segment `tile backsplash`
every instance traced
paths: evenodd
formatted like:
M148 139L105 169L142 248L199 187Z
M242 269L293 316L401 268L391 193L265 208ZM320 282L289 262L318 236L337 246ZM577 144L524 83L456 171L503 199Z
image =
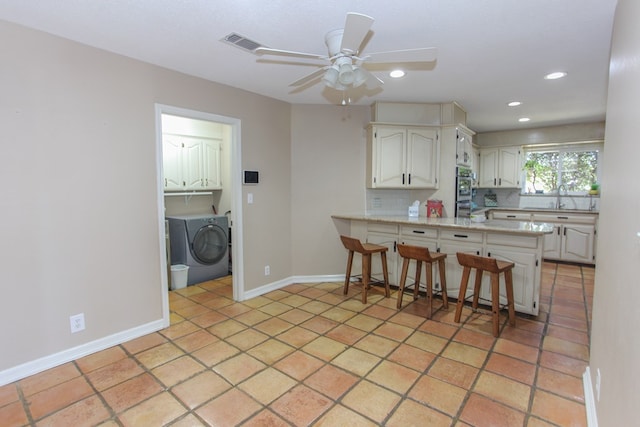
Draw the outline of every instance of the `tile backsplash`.
M518 189L478 189L475 200L480 208L484 207L484 196L489 193L496 194L498 207L523 208L555 208L557 203L557 195L521 195ZM562 195L560 200L564 209L587 210L593 210L598 211L600 202L599 196L592 197L587 195Z
M432 195L434 191L423 190L383 189L385 190L375 189L367 189L366 198L366 210L367 214L382 215L407 215L409 206L413 204L417 199L420 203L419 214L422 217L426 216L426 208L425 203Z

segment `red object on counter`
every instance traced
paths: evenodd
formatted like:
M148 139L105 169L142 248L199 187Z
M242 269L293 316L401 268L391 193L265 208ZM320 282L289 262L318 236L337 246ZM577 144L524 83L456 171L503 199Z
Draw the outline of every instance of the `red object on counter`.
M428 200L426 205L427 209L427 217L442 217L443 213L443 204L441 200L437 200L433 199L435 200Z

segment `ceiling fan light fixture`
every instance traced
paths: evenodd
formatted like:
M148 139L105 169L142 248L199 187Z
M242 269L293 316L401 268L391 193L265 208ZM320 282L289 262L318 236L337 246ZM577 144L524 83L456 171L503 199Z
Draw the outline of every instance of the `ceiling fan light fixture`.
M391 71L389 74L390 77L395 78L399 78L404 77L406 73L403 70L398 69Z
M353 68L351 64L345 64L340 65L339 78L338 77L339 82L346 86L353 84L355 77Z
M324 75L322 79L325 85L330 87L335 88L338 81L339 75L339 71L337 67L333 66L328 68Z
M354 67L354 80L353 85L354 87L358 87L365 83L368 79L368 76L366 72L360 67Z

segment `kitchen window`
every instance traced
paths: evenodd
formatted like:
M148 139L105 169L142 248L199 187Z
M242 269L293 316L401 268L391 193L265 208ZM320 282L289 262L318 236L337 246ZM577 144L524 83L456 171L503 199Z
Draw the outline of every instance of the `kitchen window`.
M582 195L587 193L599 183L603 143L578 143L568 145L540 146L533 146L525 147L524 153L523 184L522 194L545 194L556 193L560 190L565 194Z

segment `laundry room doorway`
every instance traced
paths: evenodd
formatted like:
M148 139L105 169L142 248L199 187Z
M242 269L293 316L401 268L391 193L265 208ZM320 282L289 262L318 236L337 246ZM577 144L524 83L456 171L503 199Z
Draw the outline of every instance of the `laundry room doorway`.
M160 258L163 300L163 319L168 326L169 318L168 293L171 259L167 225L169 217L199 215L225 216L229 226L229 273L233 275L233 299L239 300L243 286L242 231L242 190L240 177L241 165L240 120L210 113L166 105L156 104L156 134L158 210L158 218L161 237Z

